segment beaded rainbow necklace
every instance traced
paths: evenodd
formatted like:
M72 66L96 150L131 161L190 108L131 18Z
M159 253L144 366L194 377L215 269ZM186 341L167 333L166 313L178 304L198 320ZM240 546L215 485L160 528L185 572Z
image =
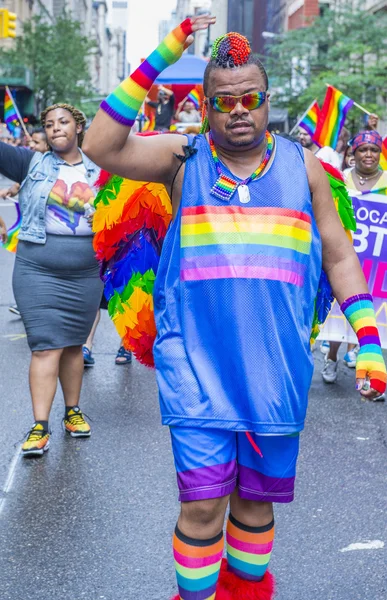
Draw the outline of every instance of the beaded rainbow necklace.
M238 182L232 178L225 175L222 172L219 159L215 147L212 137L211 132L209 134L209 142L212 155L218 175L218 178L213 186L210 193L224 201L229 201L239 186L246 186L252 181L257 178L264 169L269 161L273 151L274 141L273 136L266 130L265 137L266 135L267 147L265 155L260 164L250 177L240 182Z

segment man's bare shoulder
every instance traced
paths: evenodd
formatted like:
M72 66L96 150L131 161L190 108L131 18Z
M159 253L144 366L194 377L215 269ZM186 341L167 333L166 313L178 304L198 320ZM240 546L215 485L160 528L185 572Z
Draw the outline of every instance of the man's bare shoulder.
M176 152L181 151L183 146L187 145L187 138L185 135L170 133L159 133L161 134L147 135L138 135L130 136L129 140L130 144L142 149L145 154L145 158L147 158L147 150L154 149Z
M324 170L320 161L309 149L303 148L304 157L307 174L310 187L312 191L316 186L318 187L322 180L323 184L325 184L327 180Z

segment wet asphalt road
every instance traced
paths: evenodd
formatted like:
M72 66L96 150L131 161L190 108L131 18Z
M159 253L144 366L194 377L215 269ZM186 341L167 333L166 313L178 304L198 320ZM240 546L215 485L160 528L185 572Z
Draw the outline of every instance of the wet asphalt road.
M89 440L75 440L66 436L61 427L63 400L59 389L51 416L52 438L50 451L41 459L23 460L18 457L19 441L31 425L32 419L27 380L29 353L22 322L7 310L12 300L11 279L13 256L0 249L0 397L1 401L0 458L0 600L167 600L176 592L170 546L171 535L178 511L177 492L167 429L160 426L154 374L136 362L129 366L116 367L113 363L119 340L105 312L96 336L95 349L96 366L85 371L81 407L92 419L93 434ZM387 600L387 544L386 498L387 408L384 404L363 404L353 390L354 372L341 365L338 384L329 387L321 382L322 355L316 350L316 368L311 391L307 425L302 437L295 502L276 509L277 535L271 566L278 580L277 600ZM11 225L15 208L0 202L0 213ZM367 543L370 549L352 550L350 544Z

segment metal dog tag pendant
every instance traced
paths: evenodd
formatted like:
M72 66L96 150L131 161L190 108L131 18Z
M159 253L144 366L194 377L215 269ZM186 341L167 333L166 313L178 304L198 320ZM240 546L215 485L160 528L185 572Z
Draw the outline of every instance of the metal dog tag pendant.
M242 185L238 186L238 191L239 199L242 204L246 204L250 202L250 194L249 189L247 185Z

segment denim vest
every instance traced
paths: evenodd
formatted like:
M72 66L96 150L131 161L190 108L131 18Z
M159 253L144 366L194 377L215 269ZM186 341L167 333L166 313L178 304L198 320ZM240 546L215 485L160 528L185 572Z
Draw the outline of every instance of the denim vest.
M33 156L30 164L28 173L21 185L19 193L19 203L22 216L21 226L18 237L21 240L41 244L46 243L45 214L46 204L51 190L57 179L59 174L60 165L65 164L65 161L52 152L47 152L43 155L37 152ZM90 186L93 187L100 173L100 169L80 150L86 170L86 178Z

